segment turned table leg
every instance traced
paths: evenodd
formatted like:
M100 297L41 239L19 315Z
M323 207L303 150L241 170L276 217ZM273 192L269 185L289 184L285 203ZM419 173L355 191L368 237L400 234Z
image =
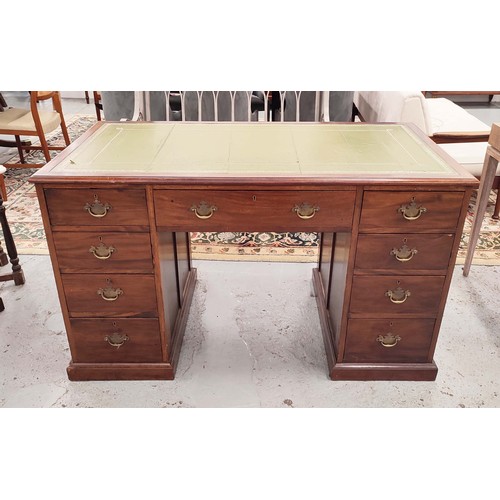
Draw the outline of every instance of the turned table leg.
M19 260L16 247L8 223L6 216L2 198L0 195L0 220L5 242L5 244L12 268L12 273L4 275L0 275L0 281L14 280L15 285L21 285L25 283L25 278ZM5 253L1 252L5 255Z
M0 244L0 266L4 266L8 263L8 259L7 255L4 251L1 245L1 241Z

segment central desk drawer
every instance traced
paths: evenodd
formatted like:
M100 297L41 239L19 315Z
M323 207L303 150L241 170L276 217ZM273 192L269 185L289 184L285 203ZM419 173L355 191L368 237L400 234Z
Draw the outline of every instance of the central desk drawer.
M140 273L149 273L153 271L151 243L149 233L89 232L54 232L53 236L59 265L61 272L96 272L100 271L107 272L116 271Z
M157 226L175 231L190 230L229 231L317 231L350 230L354 209L355 191L264 191L185 190L157 190L154 195L156 220Z
M155 284L153 275L98 274L63 274L62 279L70 317L157 317L157 308Z

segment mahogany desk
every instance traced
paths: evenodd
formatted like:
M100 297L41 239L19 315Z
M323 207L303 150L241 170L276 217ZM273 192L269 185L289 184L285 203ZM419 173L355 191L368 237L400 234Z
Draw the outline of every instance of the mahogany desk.
M103 123L96 125L31 178L36 184L72 358L67 371L70 380L151 379L174 379L197 272L190 265L189 231L301 231L322 233L319 266L312 273L331 379L345 380L434 380L438 372L433 357L469 199L478 182L413 126L398 124L237 123Z

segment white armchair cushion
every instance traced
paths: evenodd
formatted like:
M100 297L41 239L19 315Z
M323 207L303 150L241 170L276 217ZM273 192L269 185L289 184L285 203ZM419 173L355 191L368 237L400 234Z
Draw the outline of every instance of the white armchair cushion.
M474 116L462 108L446 98L430 98L426 100L427 102L427 109L430 117L431 125L431 135L440 133L459 132L478 132L482 131L486 132L490 132L490 127Z
M459 143L439 144L438 146L440 147L448 154L465 168L468 172L477 177L481 177L486 152L487 144L486 142L472 142L470 143ZM500 163L495 174L500 176Z

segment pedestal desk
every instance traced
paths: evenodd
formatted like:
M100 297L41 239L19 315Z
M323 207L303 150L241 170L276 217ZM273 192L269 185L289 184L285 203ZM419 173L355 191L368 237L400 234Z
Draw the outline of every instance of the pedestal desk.
M197 273L190 263L189 231L234 231L317 232L322 235L318 267L312 272L330 377L335 380L434 380L438 372L433 357L470 195L478 182L413 126L402 124L259 123L190 123L100 122L32 177L37 189L72 358L67 370L70 380L99 380L174 379Z

